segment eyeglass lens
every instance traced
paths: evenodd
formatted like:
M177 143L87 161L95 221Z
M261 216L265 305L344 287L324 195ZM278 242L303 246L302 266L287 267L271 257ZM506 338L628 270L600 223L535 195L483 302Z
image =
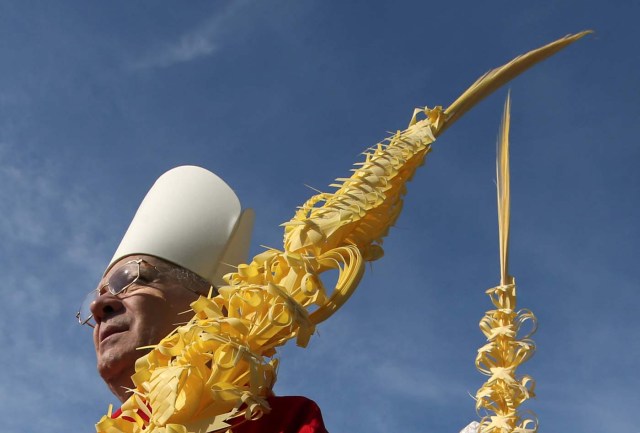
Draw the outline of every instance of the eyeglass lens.
M97 289L91 291L85 298L77 315L78 320L80 324L86 324L93 327L95 324L91 310L91 304L101 295L107 290L114 296L124 292L140 278L140 265L143 260L129 261L123 265L110 276L106 284Z

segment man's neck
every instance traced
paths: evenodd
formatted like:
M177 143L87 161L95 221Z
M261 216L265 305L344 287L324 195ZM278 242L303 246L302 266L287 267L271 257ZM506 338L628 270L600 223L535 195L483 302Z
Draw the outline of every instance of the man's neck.
M135 371L127 371L122 372L118 375L107 380L106 381L109 388L114 395L122 402L126 401L131 395L130 389L134 386L131 380L131 377Z

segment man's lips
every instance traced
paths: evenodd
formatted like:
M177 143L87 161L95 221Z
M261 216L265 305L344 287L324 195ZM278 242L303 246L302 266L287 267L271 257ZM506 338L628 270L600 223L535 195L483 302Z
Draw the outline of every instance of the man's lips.
M99 336L99 341L102 342L107 338L112 335L123 332L127 330L127 326L115 325L110 325L100 329Z

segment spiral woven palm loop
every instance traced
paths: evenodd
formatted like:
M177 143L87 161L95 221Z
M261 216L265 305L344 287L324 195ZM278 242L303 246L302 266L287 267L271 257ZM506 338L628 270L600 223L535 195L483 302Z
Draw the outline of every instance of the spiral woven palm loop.
M228 285L220 288L218 296L199 299L191 305L195 315L186 325L179 327L137 362L132 395L123 405L121 416L112 419L110 412L95 425L97 433L201 433L226 430L230 424L258 418L269 411L267 400L276 379L276 348L296 337L298 346L306 346L317 325L338 310L354 291L363 274L365 262L382 257L382 240L399 215L407 183L424 159L436 137L482 99L525 70L588 33L583 32L565 37L519 57L507 64L484 75L445 110L440 107L416 109L408 128L397 133L365 152L365 161L357 164L351 177L337 180L335 193L319 193L307 201L284 226L284 250L269 249L225 277ZM333 269L339 272L338 281L332 291L328 291L320 279L321 273Z

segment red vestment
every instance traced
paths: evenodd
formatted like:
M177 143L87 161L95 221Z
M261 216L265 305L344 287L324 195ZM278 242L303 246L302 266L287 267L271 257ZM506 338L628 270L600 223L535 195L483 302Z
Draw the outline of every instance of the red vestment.
M286 396L282 397L271 397L267 399L271 408L271 412L254 421L245 421L231 428L231 433L328 433L324 425L320 410L316 403L311 400L304 397L294 396ZM117 418L122 414L120 409L112 414L112 418ZM138 413L145 419L144 413Z
M245 422L230 429L234 433L327 433L320 410L316 403L311 400L304 397L292 396L287 396L283 397L270 397L268 401L271 407L271 413L263 415L259 420Z

